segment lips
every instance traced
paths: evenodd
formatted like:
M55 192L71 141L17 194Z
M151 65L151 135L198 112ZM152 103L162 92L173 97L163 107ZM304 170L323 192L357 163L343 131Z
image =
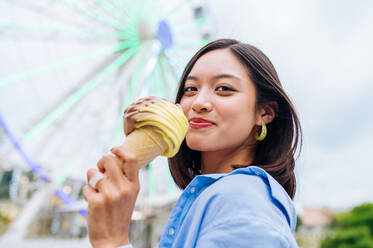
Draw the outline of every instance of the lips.
M193 118L189 120L190 127L198 129L199 128L209 127L214 125L216 124L211 121L201 118Z

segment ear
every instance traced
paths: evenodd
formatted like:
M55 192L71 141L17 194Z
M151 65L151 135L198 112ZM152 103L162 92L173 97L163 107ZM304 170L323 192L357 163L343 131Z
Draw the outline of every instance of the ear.
M276 101L271 101L263 104L262 105L259 109L258 114L257 112L256 125L260 126L261 125L263 120L265 124L267 124L273 121L275 118L277 114L279 109L278 104Z

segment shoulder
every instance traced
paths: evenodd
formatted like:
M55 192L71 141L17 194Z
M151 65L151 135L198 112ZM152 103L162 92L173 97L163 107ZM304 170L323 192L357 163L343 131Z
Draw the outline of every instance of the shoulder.
M212 184L201 193L197 200L205 202L208 208L218 212L228 210L228 209L246 213L251 212L257 213L258 210L263 207L267 207L271 202L268 186L260 177L248 174L231 174L233 175L228 175L221 178Z
M254 174L237 173L235 174L230 174L223 177L218 180L208 188L206 192L219 194L224 197L233 197L237 195L254 197L263 198L263 193L266 193L268 190L268 186L264 180L260 177Z
M259 219L263 222L267 222L281 229L285 226L292 231L295 227L295 211L291 200L284 189L268 174L263 170L257 167L246 167L248 168L239 169L227 175L222 177L217 180L202 192L196 201L199 206L205 208L206 223L211 221L217 223L217 219L222 220L236 219L236 215L244 217L251 216L251 218ZM246 218L243 219L250 220Z
M207 204L212 205L209 207L218 207L222 209L226 208L235 209L242 211L253 211L257 208L270 203L268 187L264 181L258 176L246 174L233 174L222 177L203 191L197 200L206 201Z
M267 221L262 218L255 216L237 216L230 219L217 221L213 224L206 227L202 227L197 239L196 247L263 247L284 248L297 247L295 239L289 231L287 232L277 228L272 223Z

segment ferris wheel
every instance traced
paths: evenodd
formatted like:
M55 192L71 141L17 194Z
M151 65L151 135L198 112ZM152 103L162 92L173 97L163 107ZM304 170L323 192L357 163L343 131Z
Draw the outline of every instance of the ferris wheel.
M133 101L140 97L153 95L173 100L179 78L183 68L194 53L203 45L207 43L213 34L213 22L208 16L207 4L202 0L159 1L99 0L82 1L64 0L9 0L0 2L0 125L0 170L14 167L31 170L37 179L52 184L48 192L55 192L66 204L75 201L67 192L58 190L68 177L84 180L87 168L94 167L97 161L109 148L122 142L122 112ZM147 178L150 194L157 194L155 189L162 182L157 182L154 169L149 165ZM38 190L43 191L42 185Z

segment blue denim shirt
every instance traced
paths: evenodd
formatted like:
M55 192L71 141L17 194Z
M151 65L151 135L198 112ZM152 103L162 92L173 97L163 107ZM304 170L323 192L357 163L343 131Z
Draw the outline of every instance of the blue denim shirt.
M160 241L159 247L204 247L261 247L298 247L294 237L296 222L296 213L291 200L286 192L278 182L261 168L254 166L237 169L228 174L209 174L196 176L185 189L174 207Z

